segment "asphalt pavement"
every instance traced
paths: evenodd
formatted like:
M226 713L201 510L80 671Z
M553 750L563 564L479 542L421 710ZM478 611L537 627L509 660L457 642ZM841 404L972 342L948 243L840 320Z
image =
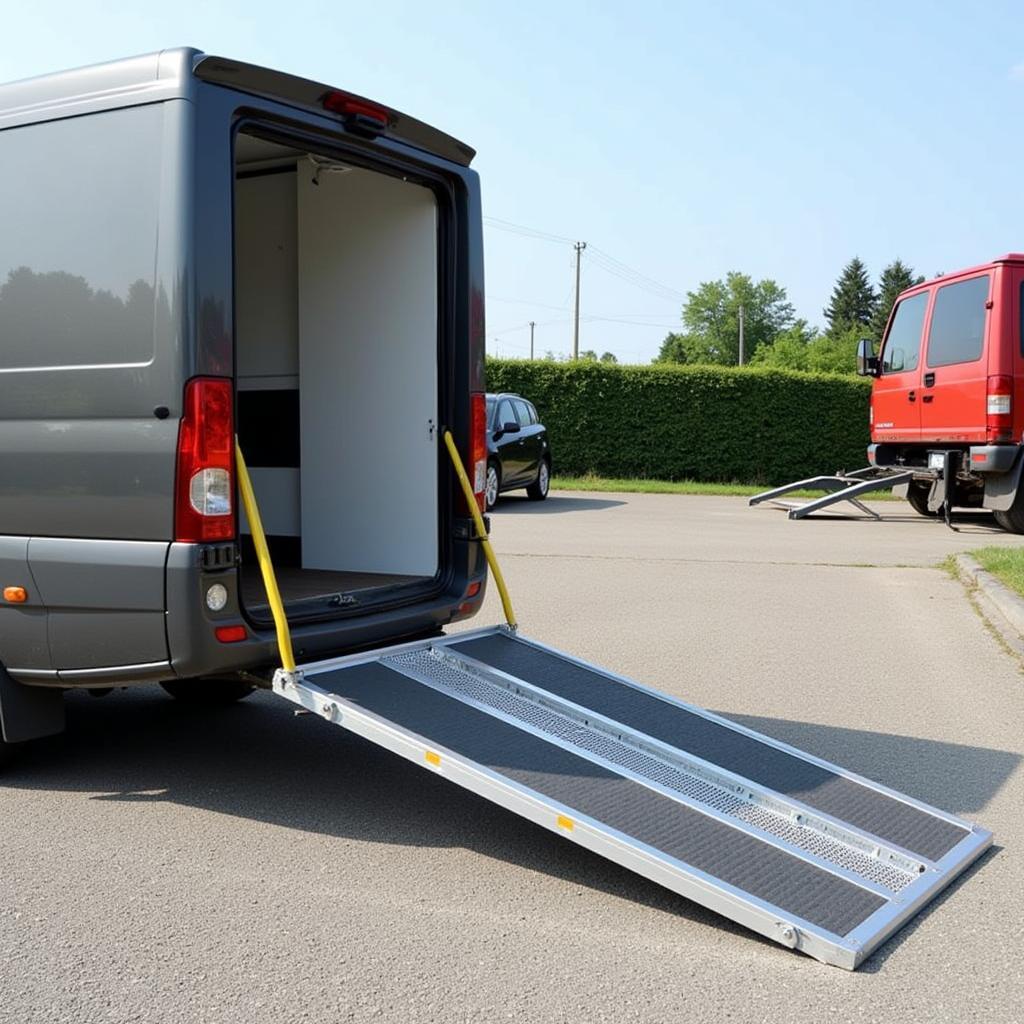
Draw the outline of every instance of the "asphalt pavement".
M40 745L0 779L0 1021L35 1022L487 1021L671 1021L812 1022L1020 1021L1024 927L1024 691L1020 664L987 629L959 583L937 565L951 553L991 543L1016 543L982 514L963 517L957 534L894 503L877 503L885 522L835 518L791 523L781 513L728 498L557 493L544 504L508 497L493 514L493 533L524 633L713 710L993 829L996 849L852 975L784 949L445 782L262 693L224 711L201 714L180 707L153 686L100 698L71 694L67 735ZM493 591L473 626L501 619Z

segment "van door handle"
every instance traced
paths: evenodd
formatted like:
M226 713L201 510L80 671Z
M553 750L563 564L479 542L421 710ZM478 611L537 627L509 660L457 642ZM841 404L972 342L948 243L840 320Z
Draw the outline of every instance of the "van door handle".
M922 398L924 403L931 403L934 398L934 394L926 394L922 396Z
M925 373L923 381L925 386L928 387L934 386L935 382L935 372L929 372Z
M914 390L910 390L907 396L909 401L912 402L916 401L916 393Z

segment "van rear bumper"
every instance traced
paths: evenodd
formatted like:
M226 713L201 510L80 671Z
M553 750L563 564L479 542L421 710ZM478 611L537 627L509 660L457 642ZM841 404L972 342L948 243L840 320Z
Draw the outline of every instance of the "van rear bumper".
M203 567L202 545L171 543L166 568L167 632L170 663L176 677L189 678L279 667L279 656L274 629L257 627L241 616L238 588L238 574L234 568L210 570ZM291 636L295 657L300 663L352 652L361 648L400 642L408 639L439 633L444 625L475 615L484 596L485 586L469 601L465 595L470 583L484 578L487 566L477 541L457 540L455 565L463 567L454 573L451 585L442 594L404 606L345 618L291 626ZM206 609L205 591L215 582L227 587L229 597L225 609L217 614ZM248 639L227 644L217 640L216 627L244 625Z
M869 463L880 468L895 467L928 471L928 452L946 449L958 449L967 453L967 463L963 468L980 473L1006 473L1013 467L1021 448L1013 444L989 445L962 445L937 442L923 443L909 444L887 443L873 443L868 446L867 453Z

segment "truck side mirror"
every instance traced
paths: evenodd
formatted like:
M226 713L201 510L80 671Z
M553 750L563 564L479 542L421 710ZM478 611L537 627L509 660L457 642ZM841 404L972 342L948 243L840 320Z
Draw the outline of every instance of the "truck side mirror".
M857 355L857 374L861 376L877 376L879 372L879 359L874 353L873 342L868 339L862 339L858 342Z

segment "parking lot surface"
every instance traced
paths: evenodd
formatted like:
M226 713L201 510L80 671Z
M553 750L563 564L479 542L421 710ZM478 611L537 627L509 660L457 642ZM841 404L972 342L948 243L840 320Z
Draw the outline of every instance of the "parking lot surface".
M298 717L269 693L205 716L182 708L153 687L97 698L69 695L69 734L38 747L0 780L0 1021L404 1021L857 1021L1020 1021L1024 927L1024 684L1020 664L988 632L959 583L937 566L949 553L991 543L1018 543L980 515L963 518L959 534L909 513L903 504L877 503L887 522L836 519L790 522L777 510L748 508L741 498L560 493L538 504L509 497L494 512L493 534L524 633L686 699L987 826L995 832L996 849L852 975L779 947L310 716ZM501 619L493 590L474 626Z

